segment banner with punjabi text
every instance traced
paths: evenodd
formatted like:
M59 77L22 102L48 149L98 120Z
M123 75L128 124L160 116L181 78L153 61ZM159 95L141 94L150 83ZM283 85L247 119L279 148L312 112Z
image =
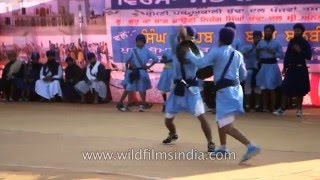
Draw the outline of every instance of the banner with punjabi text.
M198 36L197 43L205 53L216 44L218 40L216 35L226 22L233 21L237 24L237 38L241 40L243 45L248 44L252 42L252 32L255 30L263 30L264 25L268 23L274 24L276 28L275 37L281 44L285 52L289 41L293 36L293 25L297 22L305 23L306 28L305 37L309 42L312 47L313 55L310 65L311 72L320 72L320 45L319 41L320 29L320 9L316 8L319 4L306 4L302 5L252 6L226 7L197 8L181 9L164 9L160 10L156 9L146 10L109 10L106 12L107 16L107 23L109 27L109 32L111 32L111 41L114 61L121 62L124 56L131 48L135 47L135 36L140 33L147 35L147 47L157 55L161 56L164 51L170 47L169 37L177 32L178 27L182 25L188 25L193 27L197 30Z
M170 49L170 36L176 33L178 28L183 25L191 26L195 28L198 34L197 42L200 48L206 53L217 44L218 39L217 34L226 22L234 21L237 25L237 38L241 40L244 46L252 42L252 32L255 30L263 31L264 24L274 24L276 28L275 37L281 44L285 53L289 41L293 36L293 25L298 22L305 24L306 30L304 37L306 38L312 47L312 59L308 63L310 74L311 91L304 99L304 105L313 105L320 106L320 45L319 41L320 29L320 1L292 1L286 0L266 1L254 0L250 3L249 1L241 1L234 0L233 6L227 1L221 0L222 4L218 5L218 1L194 0L187 0L178 5L174 1L170 1L171 4L176 4L176 6L169 6L162 1L162 6L158 0L153 1L148 5L142 5L142 3L150 0L123 0L121 4L111 6L107 6L106 16L107 24L107 31L111 33L109 41L112 46L112 52L113 60L117 62L122 62L124 56L131 48L135 47L135 39L136 35L141 33L146 35L147 39L147 47L158 56L160 57L166 49ZM138 4L127 5L129 1ZM204 3L210 3L210 5L204 7ZM199 2L192 5L194 6L188 6L193 2ZM154 6L157 2L159 6ZM279 65L282 66L281 59Z
M111 0L111 8L114 9L153 9L176 8L184 8L203 7L207 7L228 6L241 6L264 5L272 5L295 4L306 4L319 3L319 0Z

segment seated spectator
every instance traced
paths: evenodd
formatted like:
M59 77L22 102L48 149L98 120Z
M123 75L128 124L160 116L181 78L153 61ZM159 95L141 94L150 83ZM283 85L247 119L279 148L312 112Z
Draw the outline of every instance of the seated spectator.
M35 92L43 98L43 100L57 100L62 98L62 92L61 88L60 83L63 77L63 71L61 65L55 61L55 52L50 50L46 52L46 55L48 59L47 63L45 63L41 69L40 74L40 79L36 81Z
M20 78L24 75L22 75L24 66L23 62L19 61L17 61L17 55L15 51L11 50L7 52L7 53L9 61L5 66L3 72L2 77L0 81L0 92L1 90L4 94L4 100L10 101L14 101L13 100L14 93L17 88L16 83L16 79Z
M70 57L67 57L65 61L68 65L65 70L65 80L63 88L62 88L64 100L71 102L73 102L80 98L78 93L77 92L74 87L78 82L84 79L83 74L84 74L81 68L75 63L73 58L69 56Z
M34 97L33 95L35 94L35 86L36 82L40 77L40 73L42 65L42 64L39 63L40 55L38 52L32 52L31 55L31 61L28 62L25 66L24 71L24 75L22 79L18 81L18 88L22 89L22 95L21 100L28 101Z
M85 95L90 91L93 95L94 93L94 103L97 104L99 99L98 98L100 97L102 101L105 101L107 95L106 80L106 71L104 65L97 61L95 54L91 53L89 53L87 57L90 63L87 67L86 69L86 73L85 80L81 81L75 85L75 88L79 93L81 97L81 102L84 103L85 101Z

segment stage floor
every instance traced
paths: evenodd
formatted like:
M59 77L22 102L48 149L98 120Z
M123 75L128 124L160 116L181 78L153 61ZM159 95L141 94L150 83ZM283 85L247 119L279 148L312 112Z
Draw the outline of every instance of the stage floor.
M229 149L235 152L236 159L222 160L143 160L139 159L135 160L84 160L83 152L127 152L132 149L137 152L146 148L165 152L196 150L200 152L206 150L206 143L199 124L195 118L186 114L179 115L176 120L177 129L180 139L173 145L162 145L161 141L167 136L167 131L164 126L161 105L156 105L146 113L133 112L121 113L115 110L115 104L93 105L45 103L0 103L0 179L11 180L19 179L24 180L49 179L59 180L76 179L180 179L296 179L320 179L320 109L304 109L305 114L302 119L295 118L295 111L289 111L287 116L277 117L264 113L249 113L237 119L236 126L242 131L255 143L259 144L262 148L261 154L243 165L237 164L245 151L244 146L228 136ZM206 116L210 121L216 143L219 144L216 124L214 122L214 115L208 113Z

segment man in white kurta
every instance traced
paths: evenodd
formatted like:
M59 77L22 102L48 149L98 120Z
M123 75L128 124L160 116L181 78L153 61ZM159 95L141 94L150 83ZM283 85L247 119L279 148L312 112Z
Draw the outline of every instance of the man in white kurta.
M79 93L81 97L81 101L85 103L85 96L89 91L94 94L95 97L94 102L95 104L98 103L98 97L100 97L103 101L105 100L107 95L106 78L106 71L104 65L97 61L97 60L94 53L88 53L87 57L90 63L87 67L86 70L86 75L85 80L78 82L75 86L75 88Z
M58 97L62 98L62 92L60 82L62 80L63 76L63 71L61 65L55 61L55 52L53 51L47 51L46 54L48 60L47 63L45 63L41 69L40 74L40 79L36 81L35 90L38 95L47 100L52 100Z

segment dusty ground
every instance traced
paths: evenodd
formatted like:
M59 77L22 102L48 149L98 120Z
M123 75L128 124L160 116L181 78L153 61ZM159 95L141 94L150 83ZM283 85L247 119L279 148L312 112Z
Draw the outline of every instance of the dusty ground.
M295 118L295 111L288 111L288 115L281 117L275 117L270 114L260 113L249 113L237 119L236 126L242 131L255 143L259 144L262 148L261 154L243 165L237 164L245 151L243 146L232 138L228 138L229 144L229 149L235 152L235 157L225 160L202 160L202 158L190 160L148 160L148 154L143 161L142 156L136 155L136 160L131 159L123 160L84 160L84 152L100 152L111 153L132 151L136 153L145 151L150 152L195 152L199 154L206 149L206 143L199 124L196 119L186 114L179 115L176 120L179 137L179 141L169 146L162 145L161 141L168 135L163 123L163 115L160 111L160 105L152 108L149 112L141 113L136 112L122 113L116 111L114 104L99 105L61 104L39 103L0 103L0 179L10 180L15 179L27 180L50 179L58 180L79 179L211 179L305 179L320 180L320 109L304 109L305 114L302 119ZM217 128L212 114L206 114L214 130L214 138L218 145Z

